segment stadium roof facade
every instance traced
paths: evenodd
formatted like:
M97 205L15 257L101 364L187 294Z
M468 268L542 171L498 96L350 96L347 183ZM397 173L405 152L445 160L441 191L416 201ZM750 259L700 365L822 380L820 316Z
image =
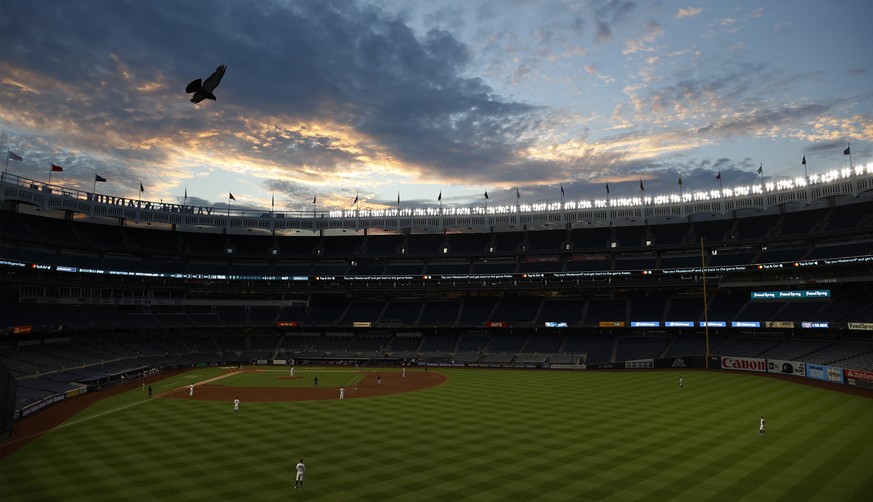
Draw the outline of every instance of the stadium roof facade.
M758 214L780 207L800 210L836 197L855 198L873 196L873 163L815 175L701 192L691 192L649 196L560 201L525 204L460 207L430 207L379 209L288 211L225 207L208 207L142 200L78 190L3 173L1 199L31 205L46 211L61 210L98 221L122 220L125 225L161 224L191 231L219 228L228 233L260 231L271 233L303 232L322 233L334 230L356 232L372 230L419 233L452 231L469 232L496 230L642 225L686 221L699 218L709 219L730 218L738 211L750 210Z

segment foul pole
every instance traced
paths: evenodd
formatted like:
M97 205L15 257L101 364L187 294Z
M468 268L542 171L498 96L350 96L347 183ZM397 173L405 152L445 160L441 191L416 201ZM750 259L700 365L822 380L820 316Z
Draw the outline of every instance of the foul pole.
M703 289L704 313L704 321L706 345L705 369L709 369L709 361L710 357L708 323L708 305L706 281L705 265L704 242L705 238L701 238L700 243L701 265Z

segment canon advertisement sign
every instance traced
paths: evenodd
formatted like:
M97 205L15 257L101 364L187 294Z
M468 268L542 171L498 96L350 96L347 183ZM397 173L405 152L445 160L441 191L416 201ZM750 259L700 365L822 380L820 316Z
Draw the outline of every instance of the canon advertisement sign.
M766 359L741 357L721 356L721 368L724 369L745 371L758 372L767 372L767 366Z

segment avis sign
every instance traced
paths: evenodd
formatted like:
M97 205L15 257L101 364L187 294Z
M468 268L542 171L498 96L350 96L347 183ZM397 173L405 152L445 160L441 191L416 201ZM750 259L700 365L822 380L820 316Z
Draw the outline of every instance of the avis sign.
M766 372L767 368L766 359L757 358L722 356L721 359L721 369L735 370L757 372Z

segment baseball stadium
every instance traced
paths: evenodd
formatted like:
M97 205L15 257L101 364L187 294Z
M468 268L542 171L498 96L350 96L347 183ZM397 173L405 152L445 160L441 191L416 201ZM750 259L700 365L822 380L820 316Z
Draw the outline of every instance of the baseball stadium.
M214 500L698 500L868 500L873 484L873 164L777 183L738 187L712 194L489 207L300 212L202 207L128 199L5 174L0 217L0 327L2 331L2 445L0 449L0 498L17 501ZM295 489L296 463L306 462L306 486Z

